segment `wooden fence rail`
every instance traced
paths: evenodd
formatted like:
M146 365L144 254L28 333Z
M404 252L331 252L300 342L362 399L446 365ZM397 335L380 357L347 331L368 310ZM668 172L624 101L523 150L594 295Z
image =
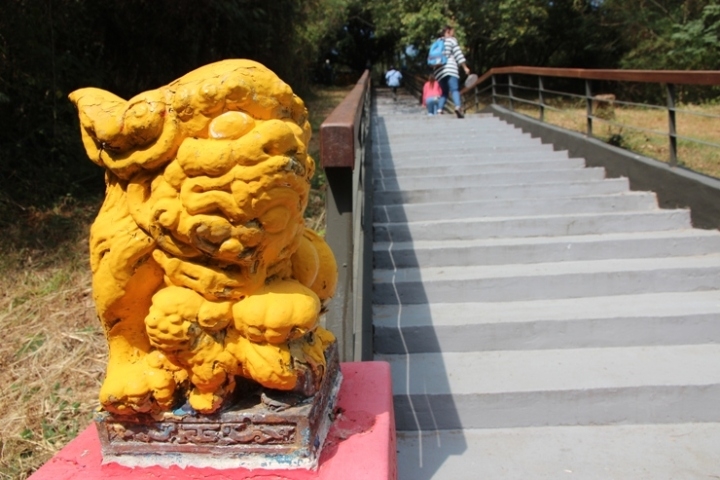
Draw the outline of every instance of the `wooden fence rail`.
M555 109L545 101L548 94L584 99L586 107L586 134L592 138L594 121L600 120L609 124L655 134L667 135L669 147L669 164L674 167L678 164L677 143L679 139L720 149L720 144L689 136L680 136L677 132L676 116L678 112L691 115L702 115L720 119L720 116L699 113L687 110L682 110L677 107L676 86L720 86L720 71L669 71L647 70L602 70L513 66L509 67L494 68L479 77L475 84L460 91L465 96L472 94L477 107L481 93L489 92L493 105L500 99L506 100L513 111L518 103L538 107L540 120L544 121L545 109ZM660 108L667 110L668 124L667 132L648 131L642 127L620 124L597 116L595 105L608 99L601 99L593 90L591 81L650 83L664 85L667 105L641 105L645 107ZM584 95L579 95L545 89L543 78L554 78L575 79L584 81ZM537 87L521 86L515 82L518 76L531 76L537 78ZM632 102L620 102L613 99L614 103L632 105ZM528 91L534 99L528 99ZM521 90L527 95L518 95ZM508 94L500 94L501 89Z

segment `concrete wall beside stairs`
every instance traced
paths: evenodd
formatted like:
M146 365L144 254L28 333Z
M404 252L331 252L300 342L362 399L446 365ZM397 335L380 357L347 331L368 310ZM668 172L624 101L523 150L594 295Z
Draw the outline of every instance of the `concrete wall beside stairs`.
M720 180L697 173L682 167L671 168L668 164L610 145L598 139L557 127L514 112L497 105L492 105L484 109L483 113L490 113L536 137L540 138L542 142L554 145L557 150L567 150L571 157L585 158L587 166L604 167L608 177L628 177L632 190L653 191L657 193L659 206L663 208L690 208L693 226L697 228L714 229L720 228Z

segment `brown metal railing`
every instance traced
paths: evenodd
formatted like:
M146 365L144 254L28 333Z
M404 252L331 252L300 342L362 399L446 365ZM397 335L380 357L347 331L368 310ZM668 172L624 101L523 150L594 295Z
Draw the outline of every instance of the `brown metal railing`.
M338 284L335 295L330 303L326 319L326 326L337 338L341 361L371 360L372 356L372 323L371 312L372 268L372 167L368 154L371 95L370 71L365 71L355 87L327 118L320 127L320 159L326 175L328 188L326 199L327 231L326 240L332 249L338 264Z
M681 140L718 148L720 144L694 137L677 135L676 115L680 113L720 119L720 116L677 108L676 86L720 86L720 71L667 71L633 70L601 70L529 67L517 66L492 69L480 77L474 85L464 89L461 93L465 96L473 95L474 99L465 100L479 108L479 100L481 96L489 96L494 105L501 99L506 100L511 110L515 110L516 103L538 107L540 121L544 121L546 110L563 111L546 102L548 95L584 100L586 107L586 135L593 137L593 121L601 121L611 125L657 135L667 135L669 147L669 165L674 166L678 165L677 142ZM652 84L665 84L666 106L615 100L613 104L667 110L668 128L667 132L619 123L597 116L592 105L599 100L592 88L592 81L613 82L630 82ZM584 81L584 93L580 94L548 89L543 82L548 78L571 79ZM515 83L519 76L526 77L536 77L536 87ZM502 95L501 90L508 93Z

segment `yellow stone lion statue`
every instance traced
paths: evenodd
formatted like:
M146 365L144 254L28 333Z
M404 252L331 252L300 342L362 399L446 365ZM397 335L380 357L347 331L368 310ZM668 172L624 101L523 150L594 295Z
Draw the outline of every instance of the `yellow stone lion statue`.
M91 160L106 170L107 195L90 233L90 248L94 301L109 344L109 360L99 399L104 409L115 414L162 413L186 402L196 411L207 414L218 410L235 388L237 376L250 379L267 388L313 395L325 371L325 351L334 341L333 335L319 325L320 316L337 283L337 267L331 251L322 238L304 226L303 218L315 165L306 148L311 134L305 105L282 80L261 64L247 60L227 60L199 68L164 87L140 94L127 101L101 89L83 88L69 95L78 110L83 144Z

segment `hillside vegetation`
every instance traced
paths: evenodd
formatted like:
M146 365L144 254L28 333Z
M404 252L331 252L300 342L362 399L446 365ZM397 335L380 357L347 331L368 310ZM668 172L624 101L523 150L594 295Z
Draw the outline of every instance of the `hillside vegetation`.
M90 86L106 89L124 98L165 84L202 65L227 58L248 58L266 64L308 102L314 130L348 90L342 83L353 82L368 65L378 79L390 64L426 75L425 57L429 45L443 25L453 24L472 71L481 73L498 66L521 65L553 67L708 70L720 65L720 7L715 0L279 0L270 3L264 0L110 0L99 2L68 0L1 0L0 5L0 230L0 325L4 337L0 349L0 478L24 479L90 423L105 365L105 343L94 313L87 256L87 233L104 193L103 171L85 159L78 129L77 115L66 96L75 89ZM661 140L598 125L598 133L655 158L665 155ZM307 214L310 226L323 230L324 178L318 170ZM717 87L686 101L704 108L717 104ZM681 145L680 159L694 169L697 158ZM702 168L717 173L718 158L710 158ZM558 123L573 129L577 120L557 119ZM618 109L618 118L643 114ZM642 102L647 96L639 92L626 100ZM689 127L716 132L716 124ZM317 159L317 135L311 148ZM638 118L642 124L656 119Z

